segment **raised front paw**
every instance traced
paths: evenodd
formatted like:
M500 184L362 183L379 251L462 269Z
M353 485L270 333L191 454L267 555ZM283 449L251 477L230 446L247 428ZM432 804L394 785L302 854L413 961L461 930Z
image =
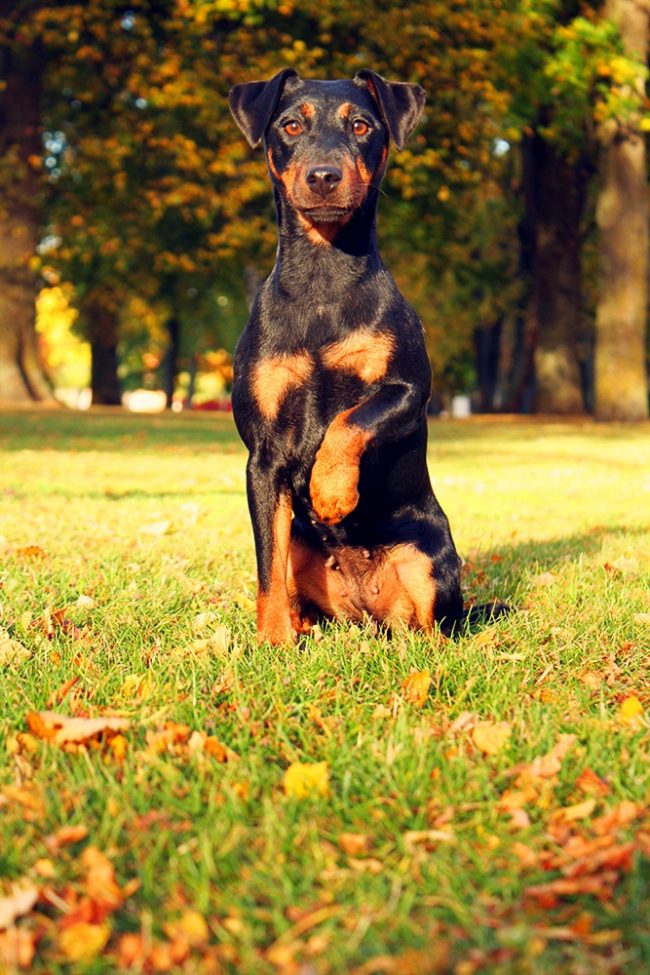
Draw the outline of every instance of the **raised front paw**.
M359 469L357 465L351 466L340 463L332 465L327 459L321 457L321 451L318 452L312 472L310 483L310 493L313 509L319 520L328 525L338 524L357 507L359 499L358 485L359 477Z

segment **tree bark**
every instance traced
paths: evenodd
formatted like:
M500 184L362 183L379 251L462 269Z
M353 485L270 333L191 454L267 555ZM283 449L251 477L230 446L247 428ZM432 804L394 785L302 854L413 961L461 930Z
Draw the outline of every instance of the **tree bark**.
M167 322L167 326L169 338L169 344L165 355L164 364L164 388L166 399L166 409L172 409L173 398L179 366L181 328L179 319L175 316L171 316Z
M599 231L600 289L596 313L595 390L595 414L598 419L634 421L648 418L648 385L646 363L646 339L648 288L648 199L645 138L633 120L625 126L610 120L601 126L600 184L596 215ZM603 15L618 25L626 54L645 60L649 38L650 4L641 0L606 0ZM637 94L643 96L643 80L639 78Z
M80 305L80 311L86 325L86 334L91 346L91 384L93 405L106 405L117 406L121 405L121 386L118 374L118 366L119 318L114 294L98 287L87 293Z
M549 141L535 133L525 137L522 144L524 193L532 262L531 290L527 309L524 345L533 353L536 381L536 409L540 412L572 414L585 412L579 359L579 348L583 338L581 272L581 223L585 206L589 169L584 159L571 162L561 155Z
M40 225L37 167L41 152L40 108L41 96L41 60L37 43L28 48L15 44L0 46L0 74L5 86L0 93L0 184L2 195L0 202L0 398L13 401L53 400L52 391L45 377L39 358L35 328L36 282L29 263L38 244ZM6 14L7 4L1 3L0 15Z

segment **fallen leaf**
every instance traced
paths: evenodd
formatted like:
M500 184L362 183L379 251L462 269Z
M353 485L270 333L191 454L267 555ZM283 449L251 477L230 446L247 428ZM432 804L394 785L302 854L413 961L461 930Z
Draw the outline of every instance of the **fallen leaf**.
M632 695L624 700L621 705L619 712L619 719L624 723L632 725L637 725L642 722L644 711L643 706L637 696Z
M588 818L594 811L596 804L596 800L592 797L582 802L555 810L551 818L554 821L568 823Z
M283 782L285 794L291 797L302 799L317 795L325 797L329 796L329 770L327 761L315 763L303 763L298 761L291 764L285 772Z
M510 737L512 729L509 723L505 722L480 721L473 728L471 734L472 740L478 749L487 755L496 755L503 747Z
M39 893L39 889L28 881L19 885L14 885L11 892L8 896L0 897L0 930L7 928L14 924L15 920L19 917L29 913L37 900Z
M591 768L585 768L580 774L576 781L576 787L586 794L592 793L602 796L608 795L610 791L610 787L607 781L599 776Z
M74 844L83 840L88 836L88 830L86 826L82 824L77 824L62 827L54 833L48 835L45 839L45 844L49 852L53 855L57 853L62 847Z
M35 560L47 558L46 552L38 545L31 545L25 547L19 548L15 550L15 554L19 557L25 559L31 559Z
M17 968L26 970L30 969L35 954L37 935L35 931L20 927L13 927L8 930L0 933L0 972L14 973Z
M81 963L88 963L97 957L105 947L111 934L111 929L109 923L91 924L84 922L77 922L66 927L58 934L58 948L67 961Z
M422 671L414 671L407 676L402 683L403 695L406 701L417 707L422 707L426 701L432 681L430 670L426 669Z
M338 844L345 853L350 856L363 856L368 852L372 844L369 836L365 834L348 832L339 833L338 840Z
M105 736L109 738L118 732L128 729L130 723L127 719L116 717L88 718L66 716L53 711L27 712L26 719L29 729L35 736L58 745L67 744L82 744L92 739Z
M452 830L430 829L428 830L417 830L406 831L403 835L403 840L406 850L409 854L413 854L418 847L423 847L428 850L432 850L441 843L456 843L456 838Z
M561 769L563 759L572 747L576 740L576 734L562 734L553 748L545 754L536 758L530 763L521 768L515 782L517 786L529 780L549 778L559 773Z
M32 655L31 651L19 642L11 639L3 639L0 631L0 666L14 665L19 664L30 658Z
M552 572L548 571L538 575L532 580L534 586L538 588L542 587L546 587L554 584L556 580L556 576Z
M183 940L192 947L199 946L208 942L210 934L206 920L199 912L187 909L179 919L165 924L163 929L170 940Z

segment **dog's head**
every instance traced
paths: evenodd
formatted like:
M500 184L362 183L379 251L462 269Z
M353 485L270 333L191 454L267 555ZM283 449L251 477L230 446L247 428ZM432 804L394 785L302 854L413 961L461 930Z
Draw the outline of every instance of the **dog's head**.
M416 84L390 83L370 70L360 71L353 80L321 81L302 80L293 69L284 69L268 81L236 85L230 93L229 102L235 120L252 146L257 146L263 139L269 172L274 185L303 220L316 225L346 223L367 198L371 187L377 187L385 172L389 138L401 149L420 116L425 100L424 90Z

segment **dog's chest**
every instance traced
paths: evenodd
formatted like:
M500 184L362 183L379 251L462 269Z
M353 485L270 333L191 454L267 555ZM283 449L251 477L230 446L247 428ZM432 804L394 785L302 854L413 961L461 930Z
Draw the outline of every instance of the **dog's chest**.
M324 406L332 399L340 403L340 394L346 390L359 392L365 387L381 382L388 373L394 353L394 339L391 333L367 329L356 329L343 337L316 347L299 347L289 352L261 357L252 367L251 384L254 399L262 418L270 422L285 420L290 413L294 415L299 402L313 401Z

